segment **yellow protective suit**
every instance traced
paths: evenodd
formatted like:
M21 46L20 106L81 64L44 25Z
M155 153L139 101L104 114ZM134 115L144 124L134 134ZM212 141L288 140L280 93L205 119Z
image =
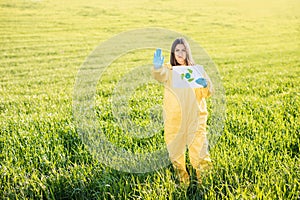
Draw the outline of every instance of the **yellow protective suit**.
M186 147L189 151L189 157L192 165L196 171L198 181L201 182L201 172L211 167L211 160L208 151L208 143L206 135L206 125L208 113L207 111L205 98L209 97L212 92L212 85L209 77L205 73L208 85L206 88L172 88L172 66L168 65L165 65L159 69L153 69L152 72L153 77L158 81L164 83L164 98L163 102L164 116L164 135L171 162L178 173L181 182L185 184L189 184L189 175L186 169L185 157Z

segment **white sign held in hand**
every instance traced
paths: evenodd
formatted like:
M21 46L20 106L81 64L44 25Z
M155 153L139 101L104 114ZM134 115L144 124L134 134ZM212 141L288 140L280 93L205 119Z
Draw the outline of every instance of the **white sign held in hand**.
M202 66L196 65L198 66L173 66L172 75L173 88L203 88L199 81L200 79L204 78L204 71L203 66Z

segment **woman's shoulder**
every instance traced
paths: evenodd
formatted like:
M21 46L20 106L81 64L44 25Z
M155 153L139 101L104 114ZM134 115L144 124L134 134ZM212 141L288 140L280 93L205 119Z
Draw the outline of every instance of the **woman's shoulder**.
M201 71L205 71L204 66L202 65L197 64L193 65L195 66Z

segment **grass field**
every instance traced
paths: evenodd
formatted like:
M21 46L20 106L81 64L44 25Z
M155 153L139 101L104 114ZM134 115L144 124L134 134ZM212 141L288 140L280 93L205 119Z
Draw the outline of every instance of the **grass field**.
M299 89L300 65L300 2L296 0L237 1L229 0L201 1L179 1L163 0L159 1L139 0L84 1L2 0L0 4L0 141L0 199L204 199L300 199L300 163L299 159L300 109ZM175 31L184 34L200 44L208 53L218 68L226 94L226 120L223 134L210 151L215 166L209 175L204 176L202 185L198 187L194 181L186 192L177 186L177 181L172 166L165 167L153 172L138 174L122 172L105 165L91 155L80 138L73 117L73 95L77 74L84 61L98 45L121 32L148 27L158 27ZM104 73L102 82L98 84L95 108L98 120L110 141L131 151L155 150L164 147L162 131L149 139L136 140L129 136L122 136L114 123L109 99L117 82L124 73L132 67L151 63L154 49L132 51L123 55L113 62L111 70ZM136 115L136 123L139 125L150 119L141 118L153 101L162 102L162 87L158 85L150 85L148 89L154 95L148 95L143 92L145 88L140 88L130 101ZM114 73L119 65L124 66Z

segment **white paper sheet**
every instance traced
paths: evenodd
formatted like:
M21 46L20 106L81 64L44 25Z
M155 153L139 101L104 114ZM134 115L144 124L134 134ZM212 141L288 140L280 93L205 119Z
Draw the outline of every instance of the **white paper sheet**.
M204 71L203 66L196 65L198 66L173 66L172 75L173 88L202 88L203 86L197 83L196 80L200 78L205 78L203 77Z

